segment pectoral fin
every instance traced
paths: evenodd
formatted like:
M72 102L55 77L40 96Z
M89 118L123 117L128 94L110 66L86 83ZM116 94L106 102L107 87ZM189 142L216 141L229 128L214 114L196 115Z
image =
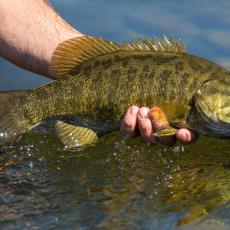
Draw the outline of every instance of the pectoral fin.
M150 110L149 115L151 120L155 123L157 127L154 136L160 137L171 136L175 135L178 127L173 124L185 124L186 117L188 116L190 110L190 106L181 104L171 104L169 105L161 105L158 107L154 107Z
M88 128L77 126L60 121L57 121L55 125L55 130L56 134L66 147L67 148L73 148L83 146L89 144L91 144L97 141L97 134L92 130Z
M181 123L186 120L187 117L191 109L192 108L188 105L182 104L166 104L168 105L163 105L159 106L165 115L169 123Z
M169 125L166 125L158 128L157 129L153 134L153 135L157 137L161 137L172 136L176 134L177 129Z

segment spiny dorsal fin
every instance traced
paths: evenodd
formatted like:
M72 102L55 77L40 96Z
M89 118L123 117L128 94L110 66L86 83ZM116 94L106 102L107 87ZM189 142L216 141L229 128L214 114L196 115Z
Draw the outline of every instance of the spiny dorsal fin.
M70 39L59 44L52 56L51 65L49 69L50 76L55 79L57 79L67 74L74 68L87 60L97 56L105 54L123 50L124 51L137 50L141 51L162 52L168 52L181 53L185 52L185 46L180 39L178 42L172 35L169 40L168 40L164 34L161 40L159 40L154 36L152 40L150 39L141 39L134 41L130 43L126 43L119 45L113 42L106 41L105 39L87 36L84 36Z
M168 40L164 33L161 40L154 36L152 40L147 38L146 39L142 39L136 40L131 43L125 43L121 46L125 47L125 49L130 50L142 50L146 51L167 52L182 53L186 52L185 44L181 42L183 41L180 38L178 41L171 35L170 39Z

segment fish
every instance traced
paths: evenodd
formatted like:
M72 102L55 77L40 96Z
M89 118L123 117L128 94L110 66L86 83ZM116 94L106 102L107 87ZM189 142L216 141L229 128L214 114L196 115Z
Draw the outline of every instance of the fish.
M169 40L164 34L161 40L154 37L150 39L146 38L120 44L96 37L84 36L70 39L59 44L53 54L49 70L50 76L55 80L50 83L37 88L23 91L0 92L0 146L11 145L24 133L32 129L42 122L48 120L55 120L54 131L63 144L69 148L85 145L95 142L101 134L118 130L120 121L124 113L131 105L144 106L151 108L160 107L169 122L158 129L153 135L160 137L174 135L178 129L184 127L196 133L221 138L230 138L230 72L214 62L205 59L188 53L182 40L178 40L171 36ZM151 117L155 110L150 110Z

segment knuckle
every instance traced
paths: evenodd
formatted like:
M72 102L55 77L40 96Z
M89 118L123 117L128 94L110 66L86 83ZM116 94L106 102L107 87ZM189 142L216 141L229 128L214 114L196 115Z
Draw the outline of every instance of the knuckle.
M122 124L122 128L128 131L133 129L134 127L133 123L131 121L127 120L123 120Z

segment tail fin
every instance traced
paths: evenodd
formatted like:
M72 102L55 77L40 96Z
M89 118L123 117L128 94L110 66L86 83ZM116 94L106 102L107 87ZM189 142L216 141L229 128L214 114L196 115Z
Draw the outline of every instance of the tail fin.
M17 139L26 129L25 124L23 121L23 114L21 113L22 109L20 105L25 94L25 91L6 91L4 92L0 92L0 150L5 148L5 147L13 144Z

